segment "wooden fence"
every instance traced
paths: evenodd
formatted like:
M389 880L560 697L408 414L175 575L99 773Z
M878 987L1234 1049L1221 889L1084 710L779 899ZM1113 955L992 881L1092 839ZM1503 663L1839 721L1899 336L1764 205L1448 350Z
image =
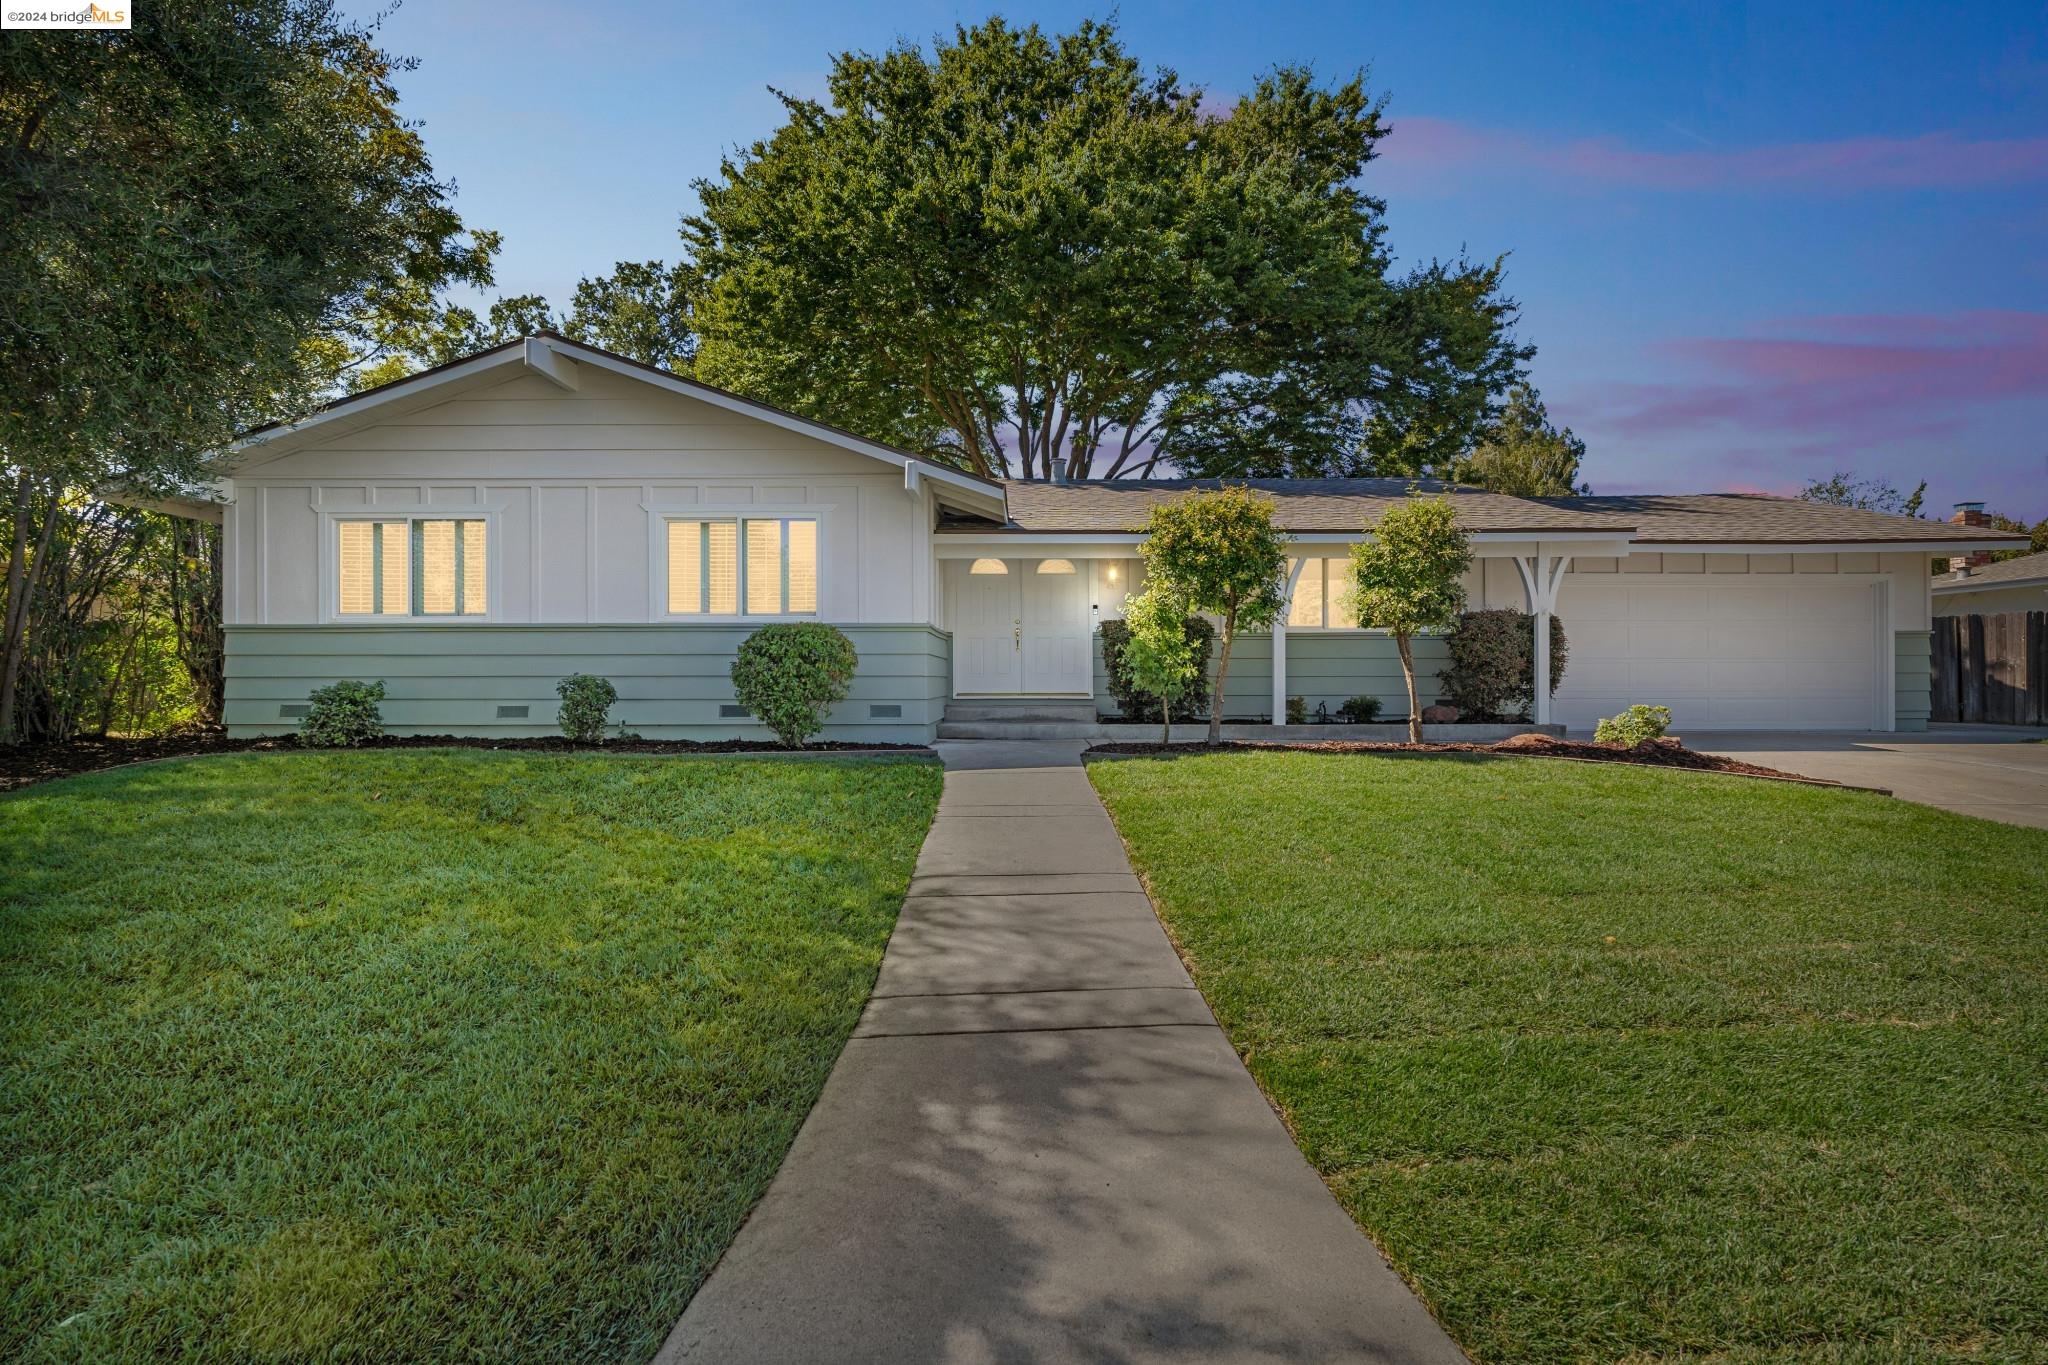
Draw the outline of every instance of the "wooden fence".
M1932 720L2019 724L2048 724L2048 612L2034 612L1934 617L1932 624Z

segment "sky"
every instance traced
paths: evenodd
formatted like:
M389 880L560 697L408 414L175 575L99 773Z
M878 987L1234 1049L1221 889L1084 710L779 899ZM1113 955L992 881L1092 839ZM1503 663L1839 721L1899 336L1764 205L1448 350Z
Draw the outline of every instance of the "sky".
M624 259L676 259L676 222L696 201L690 182L782 122L771 87L821 97L833 53L921 43L994 13L1056 30L1114 15L1129 51L1226 102L1275 64L1306 64L1334 83L1363 68L1393 127L1362 183L1388 202L1389 241L1401 264L1506 253L1520 337L1539 348L1531 373L1553 416L1588 443L1582 473L1598 492L1747 490L1786 493L1838 469L1910 489L1924 478L1931 515L1970 499L2030 522L2048 514L2048 4L1903 5L1145 4L746 3L719 7L600 0L410 0L381 23L384 46L419 63L398 77L402 113L417 121L467 223L503 232L499 292L537 292L565 305L577 281Z

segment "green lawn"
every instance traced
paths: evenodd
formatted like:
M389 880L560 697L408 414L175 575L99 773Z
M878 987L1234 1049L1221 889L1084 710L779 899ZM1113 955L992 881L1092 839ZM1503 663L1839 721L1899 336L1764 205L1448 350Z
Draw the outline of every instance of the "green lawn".
M223 757L105 772L0 798L0 1359L632 1360L650 1355L765 1187L862 1008L940 790L939 768L922 760L704 761L420 751Z
M1402 758L1291 753L1098 762L1090 770L1216 1014L1330 1186L1468 1350L1487 1362L1680 1359L1783 1360L2048 1359L2048 833L1981 822L1882 797L1715 776L1525 759Z

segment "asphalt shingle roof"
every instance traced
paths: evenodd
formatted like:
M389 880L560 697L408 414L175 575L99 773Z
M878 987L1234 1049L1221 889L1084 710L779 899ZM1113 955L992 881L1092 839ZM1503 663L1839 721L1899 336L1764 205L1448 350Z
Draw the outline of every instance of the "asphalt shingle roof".
M2027 555L1973 569L1967 577L1944 576L1935 580L1935 590L1967 591L2012 584L2038 579L2048 580L2048 552Z
M1449 492L1461 527L1476 532L1607 531L1652 543L1921 543L1933 546L2001 538L2002 532L1756 494L1646 495L1530 499L1425 481L1424 492ZM1124 533L1140 529L1152 507L1196 489L1219 487L1217 479L1078 481L1074 483L1005 480L1010 520L1003 530L1021 533ZM1275 499L1277 523L1288 532L1354 534L1407 493L1407 479L1232 479ZM990 528L963 522L941 528L965 532Z

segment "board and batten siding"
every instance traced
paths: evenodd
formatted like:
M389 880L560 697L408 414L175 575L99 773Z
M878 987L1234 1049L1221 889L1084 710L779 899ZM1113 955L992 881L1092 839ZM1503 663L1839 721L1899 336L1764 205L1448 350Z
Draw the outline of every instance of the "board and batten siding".
M1923 732L1927 730L1932 710L1932 681L1931 632L1927 630L1895 632L1895 713L1897 730L1904 732Z
M384 511L484 517L489 522L490 622L526 624L643 623L664 619L659 525L664 513L816 515L820 525L820 619L836 623L933 623L930 490L905 491L902 471L799 433L584 365L576 392L566 392L529 373L374 422L265 462L259 458L233 479L226 517L229 552L225 610L230 625L315 625L334 619L333 514Z
M344 678L385 682L384 723L391 733L511 737L559 734L557 682L572 673L589 673L609 678L620 694L611 721L649 739L772 739L752 718L721 713L736 704L729 674L731 661L750 628L744 625L417 625L402 627L327 624L315 626L232 626L227 629L225 723L238 737L295 731L309 691ZM841 625L860 658L847 699L832 710L823 739L923 743L932 737L950 691L950 636L928 625Z

